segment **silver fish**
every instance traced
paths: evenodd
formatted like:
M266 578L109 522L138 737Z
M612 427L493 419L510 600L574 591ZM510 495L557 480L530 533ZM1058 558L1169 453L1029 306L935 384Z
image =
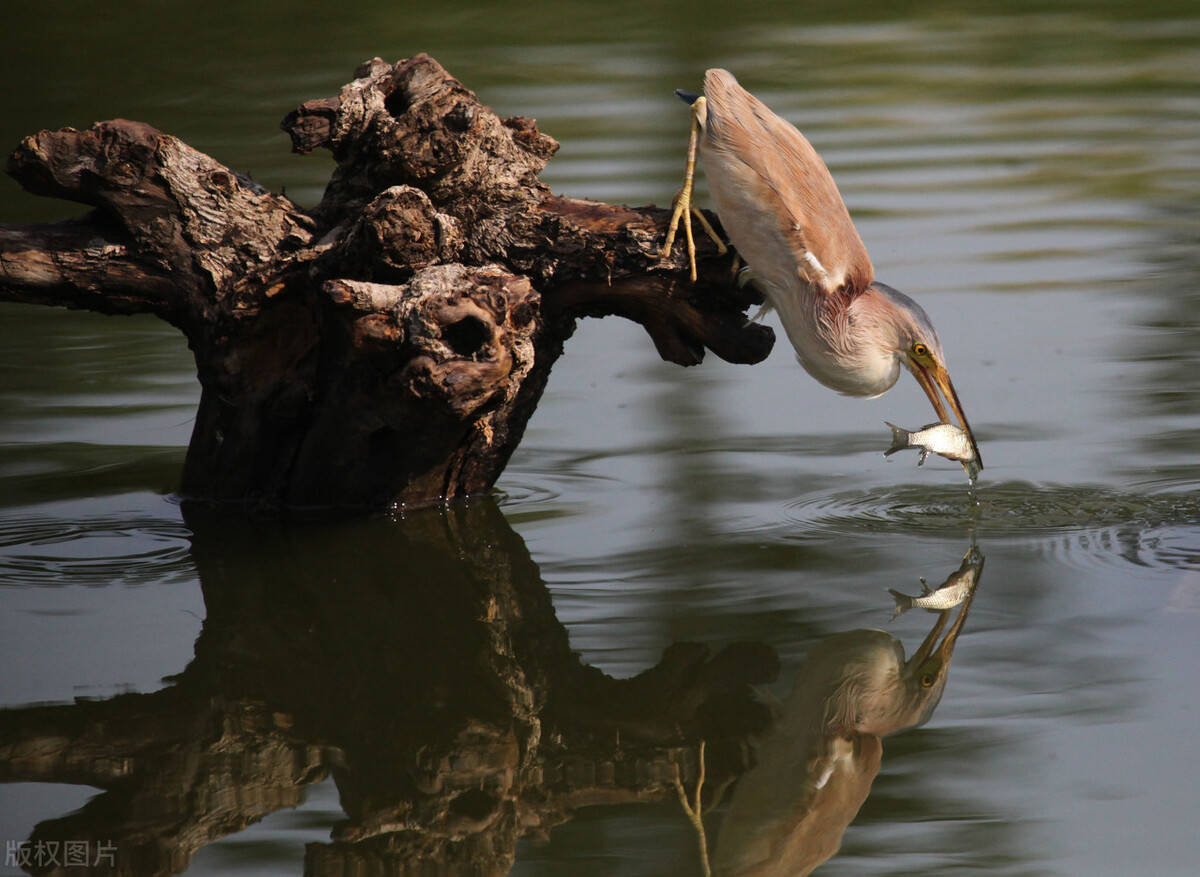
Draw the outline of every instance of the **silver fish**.
M973 547L965 556L958 569L951 573L942 584L935 589L930 589L922 577L922 591L920 595L910 596L893 589L888 589L896 603L892 619L915 607L935 611L943 611L960 605L974 589L982 572L985 558Z
M884 457L907 448L916 448L920 450L918 465L922 465L929 453L933 452L952 460L958 461L970 470L978 471L978 461L969 434L957 425L940 422L926 425L918 430L908 430L885 421L886 425L892 430L893 445L884 453Z

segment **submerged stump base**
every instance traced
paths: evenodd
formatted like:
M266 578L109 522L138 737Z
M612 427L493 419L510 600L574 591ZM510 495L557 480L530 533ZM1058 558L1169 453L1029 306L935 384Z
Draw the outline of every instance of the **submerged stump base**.
M747 323L744 311L759 298L731 283L730 259L700 240L700 279L689 284L682 246L665 261L658 254L669 212L655 207L630 208L557 196L537 179L559 145L524 117L501 119L429 56L420 55L392 66L376 58L362 66L339 96L307 102L282 122L298 153L328 147L338 162L321 203L309 212L172 137L141 123L115 119L83 130L44 131L25 139L9 159L8 170L29 192L79 201L95 208L83 218L52 225L0 226L0 299L89 309L108 314L152 313L182 329L195 356L202 396L181 482L188 498L278 508L376 508L427 503L489 490L512 454L578 317L616 314L642 323L663 359L684 365L700 363L706 348L730 362L755 363L765 358L775 340L770 328Z

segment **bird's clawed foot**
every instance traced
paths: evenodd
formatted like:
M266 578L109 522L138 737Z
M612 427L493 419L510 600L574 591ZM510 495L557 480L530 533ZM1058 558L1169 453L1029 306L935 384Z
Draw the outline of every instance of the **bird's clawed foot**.
M708 236L714 241L721 256L728 252L725 243L721 240L702 213L692 202L695 166L703 120L706 110L705 97L698 97L692 105L691 126L683 186L673 201L673 211L664 245L660 252L660 257L666 259L671 255L679 223L683 221L688 254L691 280L695 282L697 278L695 247L690 217L695 216Z

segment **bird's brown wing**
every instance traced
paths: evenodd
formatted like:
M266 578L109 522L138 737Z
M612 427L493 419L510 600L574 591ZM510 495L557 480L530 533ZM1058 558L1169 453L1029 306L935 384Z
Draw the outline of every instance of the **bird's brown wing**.
M774 225L773 231L786 242L801 278L813 289L828 295L837 294L851 297L863 291L875 279L871 261L828 168L812 146L797 129L740 86L734 76L723 69L709 69L705 78L705 149L717 151L723 168L744 192L740 202L768 212L758 218Z

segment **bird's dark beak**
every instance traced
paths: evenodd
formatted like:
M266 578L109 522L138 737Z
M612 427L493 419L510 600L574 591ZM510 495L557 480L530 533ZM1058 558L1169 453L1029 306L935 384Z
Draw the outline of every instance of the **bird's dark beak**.
M948 403L963 430L966 432L975 455L977 468L982 470L983 462L976 441L947 370L938 361L925 366L910 357L908 361L912 372L933 406L941 422L952 423L946 405Z

